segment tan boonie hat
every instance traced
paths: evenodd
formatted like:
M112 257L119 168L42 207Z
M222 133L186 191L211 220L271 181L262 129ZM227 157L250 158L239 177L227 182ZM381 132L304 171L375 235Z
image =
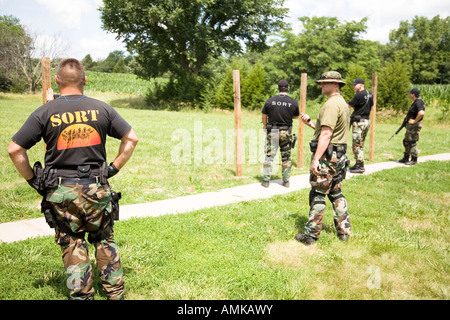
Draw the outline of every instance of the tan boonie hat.
M340 83L343 87L345 84L345 82L343 81L340 73L336 71L329 71L322 74L319 80L316 80L316 83Z

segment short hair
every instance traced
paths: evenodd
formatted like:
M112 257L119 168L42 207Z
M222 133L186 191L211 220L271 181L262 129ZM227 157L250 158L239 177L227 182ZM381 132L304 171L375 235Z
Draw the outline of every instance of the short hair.
M58 66L57 73L59 81L59 86L63 88L69 86L77 86L81 90L83 89L84 85L85 76L85 72L83 64L78 60L74 58L66 58L61 61Z

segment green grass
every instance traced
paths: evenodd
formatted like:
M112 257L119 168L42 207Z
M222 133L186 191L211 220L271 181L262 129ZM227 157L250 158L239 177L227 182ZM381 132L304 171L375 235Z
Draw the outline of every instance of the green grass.
M352 236L348 242L342 242L336 238L329 201L326 210L321 238L316 244L306 247L292 239L295 233L303 231L308 211L308 190L302 190L264 200L245 202L183 214L119 221L115 227L116 239L120 249L125 275L127 299L215 299L236 300L343 299L357 300L402 299L449 299L450 278L449 274L449 256L450 230L448 208L450 204L450 162L424 162L412 167L405 167L382 171L366 176L359 176L345 181L343 191L347 198L352 226ZM0 299L66 299L65 277L58 246L54 244L51 236L0 245ZM96 279L96 299L106 299ZM89 253L93 258L93 246Z
M87 95L109 102L132 125L140 140L132 158L117 176L113 177L110 181L115 189L122 192L123 198L121 204L143 203L196 193L212 191L244 184L259 182L261 178L263 153L262 146L264 139L260 113L244 111L242 118L242 129L258 140L259 146L247 139L243 142L246 155L244 161L242 177L236 177L234 159L234 113L217 111L210 113L189 110L177 112L148 110L144 109L145 103L139 95L94 92ZM0 223L31 218L41 217L39 195L29 187L15 169L6 151L11 139L32 111L41 105L41 96L1 94L0 99L0 147L3 151L0 155ZM377 119L374 161L368 163L388 161L401 158L403 150L402 140L405 130L401 132L390 141L388 140L400 125L402 119L385 118L381 113ZM427 112L419 142L420 156L425 155L450 152L449 123L435 120L432 107ZM190 137L190 163L173 163L171 154L180 141L177 132ZM314 131L306 126L305 131L303 161L305 168L292 168L293 175L307 173L310 159L309 144ZM28 152L30 162L39 161L43 163L44 145L42 141ZM112 161L118 152L119 140L108 139L107 144L108 162ZM202 144L195 144L195 130L204 134ZM217 133L219 150L223 154L214 151L214 139L207 139ZM311 106L306 110L314 119L319 106ZM194 155L198 154L198 150L202 150L204 157L196 164ZM280 178L281 169L275 165L273 179ZM297 164L297 145L292 154L293 165ZM226 153L226 145L231 141L231 153ZM218 156L219 161L208 161L211 156ZM298 133L298 122L294 121L294 132ZM368 156L369 144L367 140L365 149ZM347 153L352 160L351 150Z
M358 176L344 182L344 192L349 203L353 234L349 242L341 243L335 235L329 203L326 213L324 230L318 243L306 248L293 240L294 234L303 230L307 217L308 189L265 200L246 202L184 214L119 221L115 228L124 267L128 299L449 299L449 188L450 162L427 162L408 168L393 169L367 176ZM261 181L261 162L250 163L248 154L244 163L244 177L235 177L235 163L215 163L196 162L177 164L172 161L171 153L179 141L171 138L176 129L194 139L194 130L201 128L204 133L218 130L225 142L227 130L235 128L233 113L216 111L208 114L196 111L175 112L146 110L144 100L140 95L90 92L90 96L109 102L132 124L141 140L131 160L111 182L116 190L123 193L121 204L141 203L214 190ZM58 247L50 236L0 245L0 299L66 299L65 276ZM6 151L11 138L32 111L41 105L41 96L1 94L0 99L0 149L0 222L41 217L39 195L27 185L14 168ZM450 151L448 120L438 118L440 110L430 107L427 112L419 142L420 156ZM403 149L402 142L404 131L387 141L401 123L401 118L387 118L381 112L377 118L375 154L374 163L401 158ZM261 128L260 112L243 112L242 129L257 131ZM293 168L293 175L306 173L310 156L308 144L313 132L305 127L304 162L306 169ZM42 141L28 152L31 162L43 160L44 146ZM112 139L107 143L108 161L115 157L120 142ZM203 135L202 150L208 150L214 144ZM307 111L314 119L319 106L308 106ZM98 299L105 299L97 279L95 285ZM298 162L296 149L292 152L294 165ZM281 178L279 169L273 178ZM299 130L295 121L294 132ZM192 144L191 155L196 152Z

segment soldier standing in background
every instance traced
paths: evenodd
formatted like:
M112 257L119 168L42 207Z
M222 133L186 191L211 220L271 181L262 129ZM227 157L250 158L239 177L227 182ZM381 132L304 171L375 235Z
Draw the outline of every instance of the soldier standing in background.
M353 173L365 173L364 162L364 141L370 127L370 114L373 103L373 94L364 88L364 80L360 78L355 78L351 84L356 94L354 96L348 103L349 107L355 109L350 118L350 122L352 127L352 148L356 162L354 166L349 168L349 171Z
M272 171L272 163L279 146L282 159L282 172L283 186L289 187L289 181L292 164L290 159L293 142L292 127L292 119L298 118L299 114L299 109L298 102L294 99L288 96L289 88L289 83L285 80L279 80L278 87L279 94L270 98L266 101L262 111L262 118L263 128L267 130L266 147L266 155L263 167L263 176L262 187L268 187Z
M83 300L92 299L94 295L93 282L94 276L90 261L85 235L87 233L89 242L94 245L97 264L101 282L108 299L124 299L124 286L123 271L118 249L114 239L113 218L115 202L107 179L117 174L130 158L138 141L136 134L130 125L110 105L83 95L86 79L83 65L78 60L69 58L61 61L57 69L56 79L61 95L56 99L36 109L28 118L20 130L14 135L8 149L10 157L19 173L43 196L42 210L49 213L46 219L50 226L55 228L55 242L60 246L67 277L67 286L70 291L70 299ZM45 169L35 164L36 170L30 166L27 151L42 139L46 142ZM106 166L106 139L107 135L121 140L117 156L111 164Z
M400 163L404 163L407 165L415 165L417 162L418 152L417 145L417 141L419 141L419 133L422 127L422 122L425 111L425 105L423 101L420 97L420 90L416 88L407 91L411 100L414 100L407 114L406 119L408 119L405 126L406 130L405 136L403 140L404 149L405 149L403 158L399 160ZM408 159L411 155L411 160Z
M324 72L317 82L328 99L320 110L315 124L311 122L308 115L301 115L302 122L315 130L312 140L310 144L312 155L310 170L310 180L311 188L309 199L310 210L304 234L295 234L295 239L309 246L319 239L322 228L323 215L325 210L325 196L327 195L333 205L334 223L339 239L344 241L348 239L351 229L346 199L341 191L342 181L345 177L346 169L348 162L346 154L348 136L349 132L348 128L350 119L348 106L340 92L340 88L345 85L341 78L341 73L334 71Z

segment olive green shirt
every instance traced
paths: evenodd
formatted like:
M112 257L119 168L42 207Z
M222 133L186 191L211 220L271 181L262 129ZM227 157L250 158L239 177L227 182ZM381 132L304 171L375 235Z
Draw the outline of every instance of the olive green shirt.
M347 144L349 132L349 125L350 117L349 108L347 103L341 95L332 95L322 107L320 111L317 119L316 124L313 140L318 140L321 132L322 126L330 127L333 131L330 143L334 145L338 145Z

